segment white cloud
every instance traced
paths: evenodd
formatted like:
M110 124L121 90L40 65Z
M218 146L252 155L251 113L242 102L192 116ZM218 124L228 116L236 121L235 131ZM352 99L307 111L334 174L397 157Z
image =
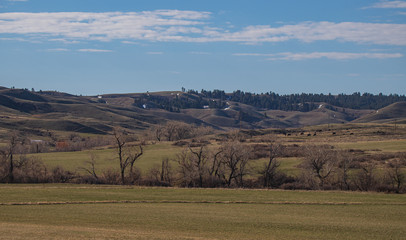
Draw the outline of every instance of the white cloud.
M147 52L147 54L152 55L161 55L164 53L162 52Z
M112 50L98 49L80 49L76 51L81 52L97 52L95 53L101 52L99 53L106 52L113 52Z
M406 8L406 1L381 1L381 2L373 4L372 6L368 7L369 8Z
M131 44L138 45L139 43L138 42L128 41L121 41L122 43L127 44Z
M283 52L281 53L266 54L258 53L237 53L232 55L239 56L260 56L267 57L268 60L290 60L294 61L303 60L316 59L325 58L335 60L346 60L366 58L369 59L382 59L395 58L399 58L403 57L403 54L397 53L359 53L337 52L322 52L300 53Z
M48 41L63 42L61 43L68 44L76 44L81 42L74 40L69 40L61 38L57 38L55 39L48 39Z
M191 51L193 52L189 52L189 54L200 55L211 55L211 53L207 52Z
M28 38L28 39L21 37L2 37L4 38L0 38L0 40L5 41L9 41L26 42L35 43L39 44L37 43L43 43L36 38Z
M361 43L386 44L389 45L406 45L406 24L390 24L370 23L348 22L337 23L329 22L305 22L294 25L285 25L277 28L273 28L269 26L251 26L239 32L223 35L230 41L253 42L280 42L290 40L299 40L304 42L325 41L330 40Z
M9 2L26 2L29 0L6 0Z
M70 51L68 49L64 48L56 48L52 49L48 49L45 51L54 52L65 52Z
M76 42L82 40L89 40L104 41L119 40L124 43L128 43L140 41L159 42L169 41L174 42L235 42L247 44L253 44L267 42L282 42L292 40L297 40L305 42L324 41L339 41L374 44L406 46L406 24L363 23L359 22L304 22L276 27L265 25L253 25L239 30L231 31L213 26L205 21L212 15L207 12L171 10L158 10L156 11L134 12L106 12L102 13L80 12L32 13L15 12L11 13L0 13L0 34L12 34L23 35L27 38L62 39L68 42Z

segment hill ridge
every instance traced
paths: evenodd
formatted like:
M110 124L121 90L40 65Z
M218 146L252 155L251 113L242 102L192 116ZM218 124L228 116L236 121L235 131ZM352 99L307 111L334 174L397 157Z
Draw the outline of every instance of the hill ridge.
M120 126L133 131L145 130L158 124L162 124L168 121L178 121L196 125L208 126L221 130L236 128L257 129L298 127L334 123L363 122L378 122L382 123L406 119L406 100L390 104L380 109L353 109L334 105L328 102L308 102L296 103L292 100L285 104L289 111L277 109L258 107L259 103L255 103L255 99L269 98L273 95L266 94L253 96L239 91L229 94L219 91L197 93L192 91L186 92L172 91L145 93L109 94L94 96L77 96L65 93L46 91L35 92L24 89L10 89L0 87L0 117L2 121L0 128L29 129L37 131L42 130L62 130L87 133L104 134L111 130L114 126ZM236 99L237 93L244 97L251 96L251 100ZM369 99L369 95L364 96L355 94L362 99ZM310 108L305 111L303 107L306 103ZM393 96L386 96L393 100Z

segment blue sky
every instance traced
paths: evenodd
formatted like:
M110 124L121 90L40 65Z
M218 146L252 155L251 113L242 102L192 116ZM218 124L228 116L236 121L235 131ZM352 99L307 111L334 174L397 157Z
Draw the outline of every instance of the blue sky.
M189 89L220 89L230 92L237 89L258 93L271 91L282 94L299 93L349 93L358 92L406 94L406 1L354 0L253 0L247 1L235 0L70 0L0 0L0 86L61 91L76 94L90 95L106 93L121 93Z

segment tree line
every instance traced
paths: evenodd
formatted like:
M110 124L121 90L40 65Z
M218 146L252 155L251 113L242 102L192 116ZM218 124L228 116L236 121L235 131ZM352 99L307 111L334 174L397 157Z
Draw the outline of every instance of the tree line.
M245 104L268 110L300 111L305 112L311 111L318 108L320 103L324 103L338 107L354 109L379 109L399 101L406 101L406 96L395 94L385 95L381 93L377 94L365 93L356 92L352 94L340 94L336 95L328 94L316 94L306 93L281 95L273 92L269 92L258 94L238 90L231 93L226 93L222 90L215 90L211 91L203 89L199 92L195 90L188 90L182 89L184 93L167 96L162 96L149 94L145 94L135 98L135 105L141 107L145 104L152 108L159 108L175 112L180 111L180 109L193 108L201 109L206 106L219 109L227 107L227 101L231 101Z
M144 154L146 142L142 141L133 142L134 137L122 131L114 131L111 137L113 141L112 147L116 150L115 157L111 159L116 164L118 171L111 168L105 169L99 169L97 155L91 154L83 166L78 166L77 171L67 171L60 167L48 168L40 159L28 156L22 152L22 143L17 136L13 135L6 146L0 149L0 182L7 183L28 183L61 182L103 184L113 184L153 186L168 186L210 188L220 187L233 188L264 188L326 190L376 191L406 193L406 174L404 170L406 166L406 153L376 154L372 156L361 155L359 151L349 150L338 150L329 145L285 145L273 140L266 143L250 144L243 143L237 134L230 134L228 138L222 140L215 146L210 146L210 142L197 140L185 141L179 145L184 148L176 157L163 159L160 163L143 172L137 167L137 163ZM289 177L281 168L281 158L294 157L303 159L297 169L300 173ZM177 144L182 141L172 139L173 144ZM257 164L260 158L262 164Z

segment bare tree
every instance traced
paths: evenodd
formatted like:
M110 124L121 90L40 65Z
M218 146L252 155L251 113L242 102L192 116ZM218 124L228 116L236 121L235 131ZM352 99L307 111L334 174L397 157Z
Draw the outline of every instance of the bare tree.
M124 147L126 144L125 138L123 133L117 132L119 131L115 129L113 133L113 136L115 140L116 144L117 152L119 161L121 178L121 182L124 186L125 182L125 171L128 165L129 164L128 159L125 159L124 152Z
M178 170L179 172L181 185L188 187L193 187L195 186L196 172L194 168L194 166L195 166L191 160L191 153L185 149L177 156L177 162L179 166Z
M399 159L391 162L388 165L387 170L387 174L389 178L396 193L399 193L402 187L406 180L406 175L403 170L402 172L402 167L406 166L406 154L404 154L403 159Z
M169 122L165 125L165 129L164 134L166 137L168 141L173 141L177 139L177 123L173 122Z
M355 177L355 181L354 181L358 189L362 191L368 191L372 190L375 186L376 182L375 175L376 164L374 163L364 163L360 165L360 169L356 175Z
M244 145L239 142L233 141L235 142L229 142L225 144L221 147L222 151L221 158L222 156L222 164L224 165L226 173L224 177L227 185L229 187L231 186L233 179L238 186L243 186L243 177L248 174L247 164L249 160L249 157L251 153L250 148L246 145Z
M172 167L170 163L168 158L166 158L162 160L161 169L160 175L162 183L163 182L167 182L170 186L172 183Z
M90 174L95 180L96 182L99 181L99 177L97 176L95 167L96 163L96 159L97 157L94 153L90 153L90 160L85 162L87 164L91 166L87 167L80 167L79 169L83 170Z
M161 167L157 164L156 164L149 170L149 174L152 180L152 182L150 179L150 184L152 183L153 184L163 186L170 186L172 185L173 177L172 166L170 162L171 160L168 158L164 158L161 162Z
M223 151L224 150L220 149L217 151L213 152L211 157L210 158L210 165L208 171L210 176L211 176L218 179L219 181L223 174L223 165L221 159L221 155Z
M330 176L334 171L336 163L336 152L332 150L327 146L308 146L305 153L304 165L306 169L310 170L315 177L319 180L319 187L323 189L323 187Z
M143 149L141 145L138 145L139 150L136 150L130 147L126 148L125 148L127 143L126 140L124 133L121 133L116 130L114 130L113 134L116 144L117 152L120 166L120 170L121 182L124 186L125 182L125 173L128 166L130 166L130 176L133 177L133 167L135 162L143 153Z
M263 181L263 186L266 187L271 187L276 176L278 172L277 171L280 165L280 162L276 160L277 157L281 157L283 153L284 148L282 144L276 143L271 143L269 146L269 155L268 162L264 164L264 167L258 172L262 175Z
M176 140L187 139L192 137L192 126L190 124L182 123L184 122L179 122L177 123L176 124L176 139L173 140Z
M164 135L164 126L160 125L156 126L155 126L152 131L156 140L161 141Z
M338 170L339 184L343 190L350 190L351 186L349 174L350 169L351 169L354 162L354 157L350 152L346 151L339 151L338 153L337 151L338 166Z
M14 182L14 169L15 161L14 157L18 142L17 137L17 135L13 133L10 138L8 144L6 148L0 150L0 153L2 157L5 164L5 168L6 176L4 176L4 179L6 179L6 182L10 183Z
M199 184L199 187L203 187L203 179L205 172L206 174L208 156L207 155L207 150L205 146L201 146L201 147L196 150L195 150L190 147L189 148L190 152L192 153L193 157L189 158L193 165L193 169L197 172Z
M129 172L130 178L132 182L131 181L132 185L134 182L135 176L136 178L134 171L134 164L136 160L140 158L143 154L143 148L141 143L140 145L129 147L127 149L128 155L127 157L129 162L130 168Z

